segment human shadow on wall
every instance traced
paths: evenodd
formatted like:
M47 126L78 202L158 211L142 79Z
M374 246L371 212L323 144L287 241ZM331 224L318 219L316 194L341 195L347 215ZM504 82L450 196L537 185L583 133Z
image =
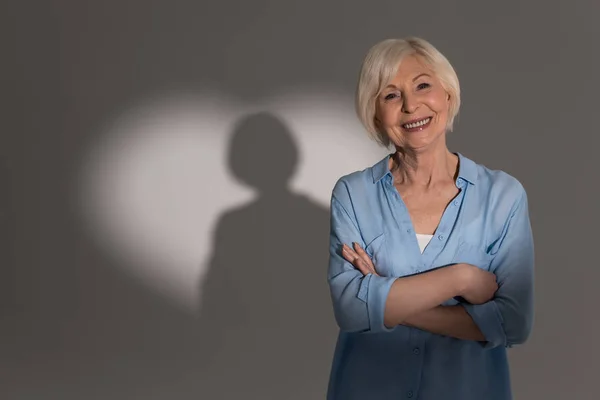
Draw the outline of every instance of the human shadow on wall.
M200 324L204 343L202 389L212 399L291 399L311 399L324 398L337 333L326 278L329 224L328 210L305 197L290 190L289 185L299 161L299 151L288 128L278 117L267 113L257 113L242 118L235 127L229 149L228 167L238 181L255 189L258 195L252 202L227 212L219 218L214 238L214 248L207 274L201 283Z

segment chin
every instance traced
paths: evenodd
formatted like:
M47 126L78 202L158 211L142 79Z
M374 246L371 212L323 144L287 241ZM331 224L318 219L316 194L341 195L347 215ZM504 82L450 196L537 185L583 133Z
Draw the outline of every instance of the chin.
M441 138L445 134L427 134L423 131L420 135L416 134L407 135L403 143L403 147L417 151L418 150L424 150L436 146Z

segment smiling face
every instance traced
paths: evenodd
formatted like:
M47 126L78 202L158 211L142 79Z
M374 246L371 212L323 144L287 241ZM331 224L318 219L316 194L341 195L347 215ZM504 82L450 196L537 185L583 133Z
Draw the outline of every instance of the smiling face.
M445 145L445 135L447 128L450 100L450 96L444 88L432 69L425 64L420 57L415 55L406 57L401 63L396 75L381 92L376 100L376 125L381 132L386 134L395 147L408 150L421 150L440 144Z

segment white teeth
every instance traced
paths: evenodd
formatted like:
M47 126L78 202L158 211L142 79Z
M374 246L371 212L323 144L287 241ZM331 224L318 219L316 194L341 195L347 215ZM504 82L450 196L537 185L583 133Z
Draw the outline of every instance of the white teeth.
M425 125L426 124L432 119L430 118L426 118L426 119L413 123L403 125L405 128L410 129Z

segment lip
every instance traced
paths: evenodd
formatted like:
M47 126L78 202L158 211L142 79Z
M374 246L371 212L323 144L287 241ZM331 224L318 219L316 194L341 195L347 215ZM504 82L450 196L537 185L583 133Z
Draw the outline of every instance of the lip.
M433 119L433 117L432 116L429 116L425 117L419 118L404 122L401 124L401 128L405 131L410 132L417 132L422 130L428 127L431 123ZM405 128L404 125L421 121L425 120L425 119L429 118L430 120L427 124L413 128Z

